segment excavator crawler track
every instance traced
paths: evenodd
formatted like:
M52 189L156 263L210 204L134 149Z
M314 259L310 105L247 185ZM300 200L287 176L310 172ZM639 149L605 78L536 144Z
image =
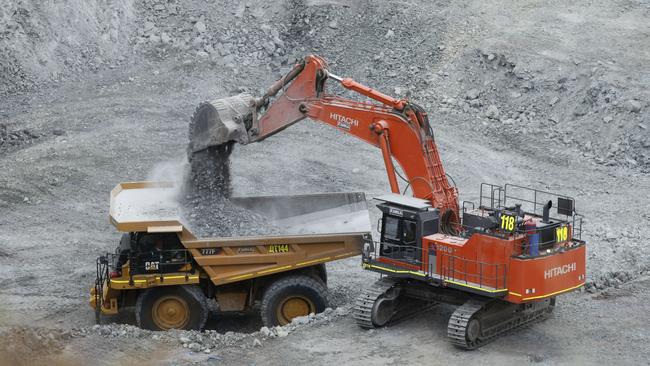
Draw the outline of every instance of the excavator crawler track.
M509 304L499 300L492 300L470 299L457 309L452 315L448 323L448 337L451 343L460 348L471 350L478 348L501 336L521 327L544 319L552 312L554 305L554 299L543 301L538 303L518 305ZM508 315L489 325L485 324L486 319L499 317L500 312Z
M358 298L353 309L353 317L359 326L365 329L369 329L381 327L381 325L377 325L373 320L373 312L378 310L375 307L376 302L383 297L390 296L395 296L395 294L389 294L390 290L399 285L399 281L386 277L384 277L374 283L371 287L366 289ZM406 297L402 292L395 298L399 299L392 315L386 323L393 323L410 318L430 309L437 304L437 302L429 301ZM409 301L401 301L407 299Z
M375 302L386 292L397 284L395 280L385 277L378 280L370 287L364 290L357 299L353 311L353 317L358 325L362 328L367 329L371 329L376 327L372 321L372 313Z

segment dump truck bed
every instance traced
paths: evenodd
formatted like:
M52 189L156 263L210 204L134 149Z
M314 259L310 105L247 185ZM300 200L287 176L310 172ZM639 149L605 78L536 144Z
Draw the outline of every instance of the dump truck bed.
M362 192L277 196L233 197L230 202L255 214L280 231L271 235L197 238L180 217L178 198L181 191L171 182L133 182L120 184L111 191L110 221L119 231L156 233L167 232L178 233L182 244L215 285L220 285L315 265L360 254L364 240L370 238L370 223L365 196Z

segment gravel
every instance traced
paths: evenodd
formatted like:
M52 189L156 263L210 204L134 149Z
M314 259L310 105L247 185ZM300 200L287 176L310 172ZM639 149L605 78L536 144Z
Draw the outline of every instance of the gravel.
M40 337L51 343L53 347L58 346L57 341L72 338L81 338L93 336L99 336L109 339L145 340L150 339L172 345L177 345L195 353L211 353L217 351L223 351L229 348L235 347L239 349L262 347L265 342L271 339L286 337L293 333L308 329L309 327L327 325L349 315L350 307L340 307L335 309L327 308L322 313L295 318L291 323L284 326L267 327L265 326L251 333L244 333L228 331L221 333L215 330L195 331L172 330L164 332L158 332L146 330L130 325L118 324L95 325L90 327L74 328L68 331L51 331L35 328L11 328L7 335L27 334L31 337ZM0 340L4 334L0 332Z
M0 123L0 153L8 151L26 144L29 144L40 137L40 135L29 129L11 129L6 125Z
M650 152L647 57L638 51L644 44L638 32L647 25L643 3L618 1L568 5L560 14L554 4L534 4L535 12L492 2L425 2L250 1L198 2L186 0L97 2L27 2L0 0L0 96L1 135L0 163L7 174L0 176L3 234L0 240L7 256L0 255L0 287L3 305L0 315L1 324L85 329L84 337L58 338L59 330L53 331L57 343L91 356L122 357L133 343L137 361L143 348L164 341L176 360L192 342L203 346L193 355L240 355L240 364L257 355L283 364L300 355L327 363L419 363L434 355L444 362L572 363L575 359L624 362L647 353L647 328L639 328L647 311L647 285L633 296L592 300L592 295L576 293L559 297L558 319L492 344L478 353L456 352L444 343L447 312L368 335L356 329L351 319L309 328L310 336L295 336L289 329L261 329L254 335L241 333L147 332L128 325L105 325L94 330L86 296L94 275L94 257L115 247L118 236L106 221L107 193L118 181L139 180L158 161L178 158L185 149L186 118L199 101L235 94L243 87L257 94L307 53L323 54L336 74L350 76L380 91L408 93L428 111L447 171L457 182L463 199L475 199L480 181L522 183L573 195L586 219L583 237L589 246L587 291L595 294L632 287L649 274L647 201ZM386 191L385 174L376 150L307 121L242 152L233 167L235 188L249 194L361 189L370 194ZM333 304L347 306L373 274L359 269L358 259L328 264ZM234 213L218 221L248 222L248 213ZM190 211L205 203L200 196L187 195ZM542 22L554 31L540 33L528 25ZM71 280L59 284L51 274L68 273ZM350 93L332 84L329 90L351 97ZM262 175L280 164L283 174ZM205 227L206 234L220 234L221 227ZM485 111L497 109L499 121L490 117ZM40 353L25 347L27 355L35 357ZM243 346L242 355L232 351Z

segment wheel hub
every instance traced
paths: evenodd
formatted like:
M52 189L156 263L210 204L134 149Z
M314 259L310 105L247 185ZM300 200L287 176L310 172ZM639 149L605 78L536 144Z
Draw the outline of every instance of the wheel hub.
M185 300L176 296L164 296L157 300L152 307L152 318L156 325L161 329L177 329L184 328L189 321L189 306Z
M315 312L315 306L312 301L304 297L300 296L292 296L282 301L278 309L277 316L280 325L285 325L291 322L293 318L309 315L311 313Z

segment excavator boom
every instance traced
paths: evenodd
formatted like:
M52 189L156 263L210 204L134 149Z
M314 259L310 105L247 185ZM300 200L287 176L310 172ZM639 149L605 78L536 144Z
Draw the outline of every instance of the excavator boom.
M348 78L343 79L329 72L325 60L317 56L311 55L296 65L282 78L272 85L260 99L254 99L246 94L223 99L200 106L190 128L191 141L202 141L191 146L192 152L234 141L244 144L260 141L306 118L325 123L381 149L391 189L395 193L401 193L393 163L393 158L397 161L406 176L407 186L411 188L414 197L428 200L441 211L441 230L452 233L458 220L457 189L450 185L441 162L427 116L423 109L411 102L391 97ZM331 80L338 82L345 88L367 97L371 101L357 101L326 93L326 81Z

